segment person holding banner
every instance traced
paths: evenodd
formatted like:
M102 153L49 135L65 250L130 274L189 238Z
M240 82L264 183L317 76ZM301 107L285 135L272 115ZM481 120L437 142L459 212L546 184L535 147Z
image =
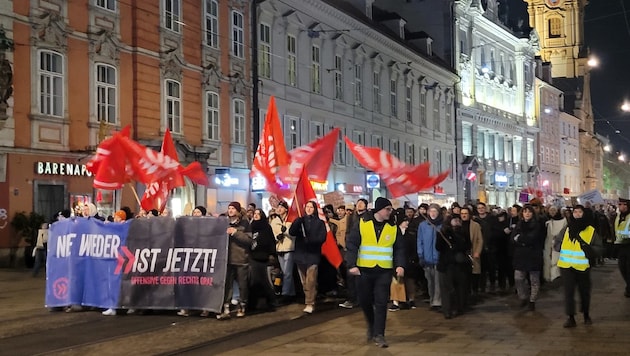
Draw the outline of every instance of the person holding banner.
M270 257L276 253L275 240L273 231L264 212L259 208L255 208L251 225L252 235L250 267L251 275L250 287L254 290L260 290L259 294L267 300L267 311L274 311L276 306L276 296L270 281L267 266L268 266Z
M347 248L346 261L349 268L348 273L358 276L358 291L359 301L367 322L367 342L374 342L379 347L385 348L389 346L384 338L387 312L387 304L389 299L391 279L394 274L399 278L404 277L405 257L405 248L402 233L398 227L388 222L393 209L391 203L387 198L380 197L376 199L372 213L364 215L353 229L347 239Z
M249 273L249 253L252 242L252 235L250 225L243 213L239 202L233 201L228 206L227 214L229 221L229 226L226 231L229 239L228 258L228 262L226 275L224 301L223 312L217 315L217 319L224 320L230 318L230 304L233 292L233 282L236 280L238 284L240 301L237 311L237 317L244 317L245 315L248 297Z
M320 262L322 253L321 252L322 246L326 240L327 232L325 222L319 218L317 211L317 206L315 202L309 200L304 207L304 215L294 220L289 230L289 234L295 237L295 260L302 283L305 296L305 307L303 312L309 314L313 314L317 290L318 266Z

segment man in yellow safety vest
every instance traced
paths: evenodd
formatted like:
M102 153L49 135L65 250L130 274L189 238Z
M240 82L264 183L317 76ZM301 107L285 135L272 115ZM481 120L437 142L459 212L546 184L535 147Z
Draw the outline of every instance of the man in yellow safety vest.
M404 276L405 255L403 238L400 229L389 221L392 210L392 204L388 199L380 197L375 200L373 212L365 214L351 232L346 241L346 261L348 268L348 273L359 276L358 289L359 303L364 313L368 325L367 340L382 348L389 347L384 337L388 302L390 291L390 285L394 276L400 278Z

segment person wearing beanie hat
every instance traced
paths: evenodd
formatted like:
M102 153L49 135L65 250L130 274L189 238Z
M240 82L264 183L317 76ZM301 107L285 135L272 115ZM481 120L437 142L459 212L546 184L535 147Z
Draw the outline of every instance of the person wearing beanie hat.
M348 273L358 277L358 291L359 301L367 323L367 340L382 348L388 347L385 337L387 306L390 295L390 286L394 273L399 278L404 278L406 258L403 238L401 230L389 222L393 210L391 202L387 199L380 197L375 202L372 213L359 219L358 224L353 227L346 241L347 251L345 258L348 268Z
M202 216L206 216L207 212L207 210L205 207L201 206L196 206L193 210L192 212L192 216L200 217Z
M249 254L252 242L252 234L249 222L243 218L241 206L240 202L232 202L228 205L227 216L229 220L229 226L226 231L229 239L227 269L226 275L223 311L216 315L217 319L224 320L230 318L230 303L232 299L234 280L238 283L240 301L238 307L236 317L244 317L245 315L249 293L248 281L249 259Z
M234 201L229 203L228 208L231 207L233 207L236 211L240 213L242 209L242 207L240 203L236 201Z

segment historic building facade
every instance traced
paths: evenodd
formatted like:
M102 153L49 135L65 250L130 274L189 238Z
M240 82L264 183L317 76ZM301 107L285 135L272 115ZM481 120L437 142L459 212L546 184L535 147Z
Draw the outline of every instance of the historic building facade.
M129 186L117 191L96 191L84 166L100 141L112 131L131 124L133 139L159 150L166 127L172 131L182 165L198 160L207 168L211 183L209 187L189 185L176 190L171 208L179 215L196 204L206 205L213 212L224 209L229 201L238 200L244 203L249 200L249 166L252 158L250 48L249 44L250 2L238 0L212 1L175 0L149 1L85 0L81 1L44 0L1 2L3 14L12 14L0 18L7 35L15 44L13 52L7 54L13 69L13 95L8 101L7 118L0 123L0 209L10 218L17 211L37 212L49 219L59 210L76 208L80 203L95 202L104 216L126 204L136 211L138 206ZM0 247L8 247L11 233L0 221ZM144 187L135 186L141 196Z
M584 44L584 11L589 1L583 0L525 0L528 4L529 19L530 25L536 29L540 36L540 55L544 61L551 63L554 86L563 91L565 101L564 110L580 119L579 131L581 152L580 153L581 184L579 190L574 192L575 195L594 189L602 190L602 185L604 145L597 137L594 131L594 121L590 91L590 68L587 48Z
M457 84L456 105L456 120L458 183L458 201L480 201L504 207L518 202L522 191L537 184L539 171L536 144L538 128L535 118L534 54L537 50L537 38L535 33L517 35L503 23L499 15L499 7L496 1L465 0L452 2L433 0L418 2L389 1L383 0L376 3L405 14L410 27L421 27L435 35L435 54L452 64L461 79Z
M563 92L553 86L550 71L550 64L539 61L537 64L536 74L536 105L535 116L540 128L537 151L540 164L540 174L538 178L538 185L537 189L548 203L552 203L556 198L561 196L566 193L568 187L563 186L561 178L562 163L561 158L562 143L567 141L570 137L561 135L561 125L559 117L563 107Z
M420 202L433 201L447 204L456 198L457 184L455 161L454 84L458 77L441 61L432 56L431 39L419 31L411 31L402 17L398 13L385 11L368 0L357 1L269 0L259 4L258 21L258 72L260 80L261 121L270 96L275 96L288 150L304 145L325 134L335 127L341 128L341 133L357 143L381 148L409 164L431 161L432 174L451 169L451 175L435 189L399 198L400 202L409 201L414 207ZM388 194L385 185L359 165L340 137L327 182L315 185L317 193L342 190L346 201L354 201L358 198Z

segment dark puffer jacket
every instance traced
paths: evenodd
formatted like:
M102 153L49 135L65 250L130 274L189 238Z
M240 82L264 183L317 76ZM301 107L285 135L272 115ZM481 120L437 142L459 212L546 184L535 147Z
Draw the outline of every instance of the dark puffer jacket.
M541 271L543 264L543 252L545 232L540 222L534 218L528 221L520 220L511 236L511 240L514 248L513 255L513 266L514 270L524 271L528 272L533 271Z
M289 230L289 234L295 237L295 250L294 259L296 264L313 265L319 264L321 257L321 245L325 242L327 233L325 224L317 215L313 214L297 218L292 224Z

